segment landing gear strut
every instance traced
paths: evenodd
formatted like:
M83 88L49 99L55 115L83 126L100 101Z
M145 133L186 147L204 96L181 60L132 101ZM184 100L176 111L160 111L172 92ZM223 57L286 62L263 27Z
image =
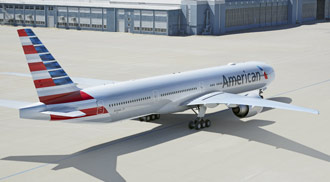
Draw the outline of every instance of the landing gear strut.
M197 115L197 118L195 120L191 121L190 121L188 125L189 129L194 129L199 130L206 127L210 127L211 125L211 121L208 119L204 119L204 118L206 111L206 107L203 105L201 106L196 107L198 108L198 114L193 110Z

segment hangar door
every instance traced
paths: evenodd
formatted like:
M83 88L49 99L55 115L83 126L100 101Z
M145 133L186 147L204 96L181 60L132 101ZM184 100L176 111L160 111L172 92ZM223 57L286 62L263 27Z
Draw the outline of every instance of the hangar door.
M225 23L226 28L235 27L239 27L243 28L263 26L270 26L282 24L287 24L288 20L288 1L282 0L281 1L271 2L262 2L258 3L254 1L248 1L244 3L240 3L228 4L226 8Z
M317 19L320 20L325 18L325 0L317 0Z
M302 3L302 17L303 21L315 20L317 15L316 13L317 9L317 0L303 0Z

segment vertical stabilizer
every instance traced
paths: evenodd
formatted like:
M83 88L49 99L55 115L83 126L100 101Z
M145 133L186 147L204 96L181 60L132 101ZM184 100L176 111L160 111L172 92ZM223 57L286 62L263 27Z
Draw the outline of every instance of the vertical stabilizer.
M60 98L62 98L72 94L76 95L80 95L80 89L76 85L66 73L55 59L34 33L31 29L18 29L18 33L28 64L38 96L40 101L46 104L50 103L54 103L54 100L64 100Z

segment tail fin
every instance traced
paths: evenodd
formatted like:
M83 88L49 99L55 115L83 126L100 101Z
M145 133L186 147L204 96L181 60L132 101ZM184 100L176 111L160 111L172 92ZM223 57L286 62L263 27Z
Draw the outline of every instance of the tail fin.
M76 85L66 73L55 59L49 52L46 48L38 38L31 29L18 29L18 33L30 71L32 75L33 81L39 97L40 102L47 104L54 103L54 100L76 93L79 93L80 89Z

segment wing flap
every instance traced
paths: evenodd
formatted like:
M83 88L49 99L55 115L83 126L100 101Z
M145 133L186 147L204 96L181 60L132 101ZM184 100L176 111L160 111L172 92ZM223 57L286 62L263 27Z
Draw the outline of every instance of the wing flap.
M314 114L319 114L319 111L312 109L297 106L289 104L274 101L258 98L245 96L234 94L219 92L214 92L209 94L208 94L191 101L187 105L191 106L192 105L196 105L217 104L224 104L231 105L229 104L242 105L247 105L265 107L281 109L297 111L304 112L306 112Z

